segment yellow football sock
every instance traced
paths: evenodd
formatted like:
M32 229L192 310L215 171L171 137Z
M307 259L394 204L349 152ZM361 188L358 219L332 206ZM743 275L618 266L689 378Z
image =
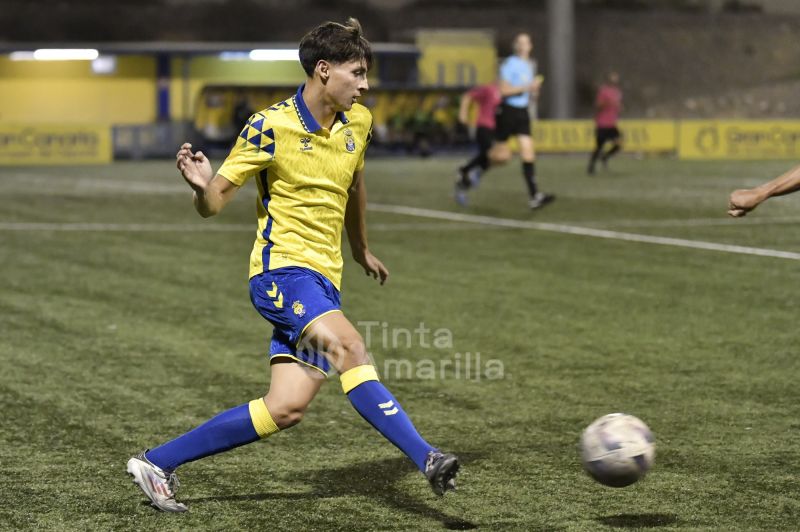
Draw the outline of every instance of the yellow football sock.
M263 439L279 430L267 408L262 397L249 402L249 412L254 427L259 437Z

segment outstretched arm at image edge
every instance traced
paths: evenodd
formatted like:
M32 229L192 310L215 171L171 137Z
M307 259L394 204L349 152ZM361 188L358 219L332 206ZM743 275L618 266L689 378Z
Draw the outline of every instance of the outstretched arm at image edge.
M728 215L735 217L742 217L754 209L763 202L772 197L784 195L800 190L800 164L787 172L772 180L757 187L750 189L739 189L731 193L729 202Z

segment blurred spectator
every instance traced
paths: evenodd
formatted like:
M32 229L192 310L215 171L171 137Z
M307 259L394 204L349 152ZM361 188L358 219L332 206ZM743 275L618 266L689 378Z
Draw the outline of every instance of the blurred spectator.
M234 134L232 141L235 143L238 136L242 129L249 119L254 113L247 94L241 91L237 96L236 104L233 109L232 118L232 123Z

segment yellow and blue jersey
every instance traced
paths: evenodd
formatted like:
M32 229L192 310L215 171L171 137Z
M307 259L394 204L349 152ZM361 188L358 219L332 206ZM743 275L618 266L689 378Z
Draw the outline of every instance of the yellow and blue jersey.
M257 204L258 230L250 261L249 277L287 266L305 267L321 273L340 289L342 269L341 239L348 196L354 173L363 168L366 149L371 136L372 116L366 107L355 103L348 113L338 113L331 129L323 128L311 114L302 97L303 84L293 97L254 114L245 125L229 155L217 172L239 187L251 178L256 178L259 196Z

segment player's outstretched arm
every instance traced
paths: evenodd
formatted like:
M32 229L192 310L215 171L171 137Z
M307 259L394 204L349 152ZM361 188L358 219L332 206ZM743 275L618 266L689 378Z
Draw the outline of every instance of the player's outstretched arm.
M381 285L385 283L389 276L389 272L379 259L372 255L368 248L367 242L366 219L366 188L363 178L363 171L358 171L354 174L353 183L351 187L345 214L345 226L353 255L354 259L363 267L366 274L380 281Z
M754 209L763 202L772 197L784 195L800 190L800 164L778 177L757 187L750 189L744 189L736 190L731 193L729 201L728 214L734 217L742 217Z
M204 217L209 217L218 213L231 199L239 187L220 175L214 175L210 162L201 151L191 152L192 145L184 142L176 156L176 165L185 180L194 191L194 205L199 214Z

